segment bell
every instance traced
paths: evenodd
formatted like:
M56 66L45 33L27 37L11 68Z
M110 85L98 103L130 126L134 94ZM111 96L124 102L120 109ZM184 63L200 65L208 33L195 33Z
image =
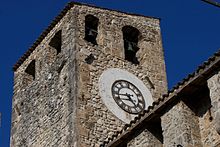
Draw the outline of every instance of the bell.
M93 32L92 29L89 29L89 33L88 34L89 36L93 36Z
M128 42L128 51L134 51L133 46L131 42Z

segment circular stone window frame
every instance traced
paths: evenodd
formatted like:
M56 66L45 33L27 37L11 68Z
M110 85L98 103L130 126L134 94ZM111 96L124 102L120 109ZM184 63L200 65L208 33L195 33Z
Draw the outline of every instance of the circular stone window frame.
M120 80L124 80L129 82L136 86L140 91L142 94L144 98L145 103L145 107L144 110L145 110L150 106L152 105L153 101L152 95L150 91L140 79L131 73L125 70L117 68L112 68L105 70L101 75L98 83L99 87L99 93L103 102L108 109L118 118L122 121L126 123L130 123L130 121L134 119L138 114L132 114L125 111L121 108L117 104L112 96L112 92L111 90L112 84L116 81Z

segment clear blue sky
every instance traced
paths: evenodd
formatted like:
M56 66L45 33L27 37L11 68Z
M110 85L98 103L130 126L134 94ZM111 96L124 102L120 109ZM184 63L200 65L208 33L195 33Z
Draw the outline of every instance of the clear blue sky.
M108 8L150 16L161 17L161 26L165 56L169 87L170 88L187 75L195 70L198 65L200 64L220 48L220 8L215 7L204 3L199 0L120 0L78 0L78 2L82 2ZM13 92L13 77L12 66L31 45L40 34L48 25L51 21L62 9L69 0L39 0L35 1L25 0L0 0L0 25L1 31L0 38L1 44L0 63L0 111L2 114L2 121L0 129L0 147L9 147L11 108L11 103Z

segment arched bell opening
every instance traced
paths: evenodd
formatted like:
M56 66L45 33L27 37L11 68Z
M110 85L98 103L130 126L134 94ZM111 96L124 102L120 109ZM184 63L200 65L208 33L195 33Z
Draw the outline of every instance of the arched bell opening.
M136 54L139 49L138 45L138 41L140 34L139 30L131 26L124 26L122 29L123 34L124 46L124 52L125 60L132 62L134 64L139 64L139 62L136 56Z
M84 39L89 42L90 42L94 45L97 45L97 41L96 40L98 33L98 25L99 19L96 17L92 15L86 15L85 20L85 35Z

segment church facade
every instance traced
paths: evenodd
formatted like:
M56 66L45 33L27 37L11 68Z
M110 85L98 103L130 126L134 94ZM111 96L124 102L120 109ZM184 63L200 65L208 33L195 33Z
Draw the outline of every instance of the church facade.
M106 9L74 2L70 2L19 60L14 67L14 92L12 110L11 146L25 146L42 147L46 146L97 147L101 146L124 147L161 147L182 146L203 147L220 146L220 100L219 96L220 90L220 76L219 72L220 53L217 53L190 75L171 90L167 92L167 82L160 27L160 19L152 17L144 16Z

